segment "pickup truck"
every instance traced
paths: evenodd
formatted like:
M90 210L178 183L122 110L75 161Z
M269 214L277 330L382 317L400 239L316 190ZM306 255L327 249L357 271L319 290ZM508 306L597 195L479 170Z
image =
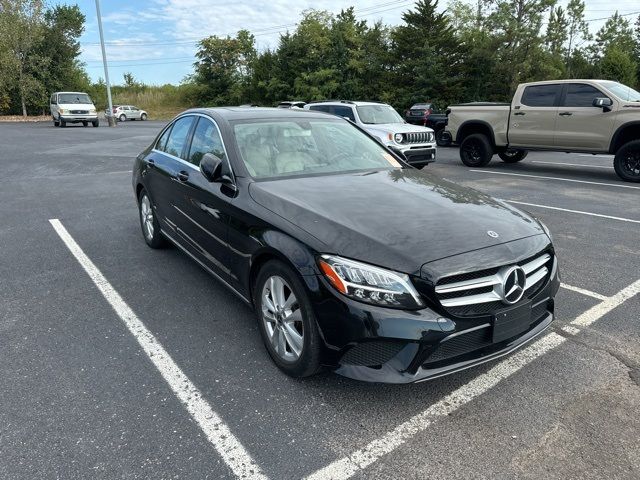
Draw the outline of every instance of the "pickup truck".
M428 127L434 130L436 142L438 146L447 146L451 143L448 135L443 135L447 124L447 113L438 113L436 106L432 103L416 103L409 108L405 113L405 121L408 123Z
M450 106L448 110L448 123L446 131L460 147L460 158L465 165L476 168L486 166L496 152L503 162L514 163L524 160L529 150L537 150L615 155L613 162L616 174L625 181L640 182L640 93L629 87L613 81L603 80L577 80L576 79L527 83L519 85L511 103L471 103Z

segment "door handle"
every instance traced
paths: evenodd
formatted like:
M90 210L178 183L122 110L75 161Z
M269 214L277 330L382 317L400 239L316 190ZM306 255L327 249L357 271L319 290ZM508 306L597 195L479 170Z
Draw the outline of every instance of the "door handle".
M149 167L154 167L155 165L155 160L151 158L149 158L148 160L147 158L147 163Z
M184 171L180 171L176 176L178 180L182 181L180 182L185 182L189 179L189 175L188 172Z
M525 112L517 112L515 113L514 114L514 115L519 116L524 116L525 114Z
M571 116L572 114L572 112L563 112L558 114L561 116Z

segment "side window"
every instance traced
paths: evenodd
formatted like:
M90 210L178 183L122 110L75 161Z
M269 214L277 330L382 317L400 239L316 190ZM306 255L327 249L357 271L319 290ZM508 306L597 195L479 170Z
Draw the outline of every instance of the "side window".
M155 149L161 151L165 151L166 143L168 138L171 131L171 127L170 127L166 129L158 140L155 145Z
M347 118L355 122L355 117L351 108L347 106L336 106L332 108L334 109L333 113L338 116Z
M51 96L50 103L54 105L57 104L56 94L52 94Z
M223 145L217 129L211 120L200 117L194 132L187 160L194 165L198 166L204 154L211 153L224 160L225 156Z
M563 105L569 107L592 107L594 98L607 97L596 88L587 84L568 84L567 91Z
M180 158L187 141L188 134L194 119L194 116L186 116L175 121L168 138L164 151L169 154Z
M557 84L558 85L536 85L525 87L522 97L521 102L523 105L535 107L550 107L555 106L557 96L558 96L561 90L561 85Z
M320 111L328 113L330 112L330 107L326 105L314 105L310 107L310 110Z

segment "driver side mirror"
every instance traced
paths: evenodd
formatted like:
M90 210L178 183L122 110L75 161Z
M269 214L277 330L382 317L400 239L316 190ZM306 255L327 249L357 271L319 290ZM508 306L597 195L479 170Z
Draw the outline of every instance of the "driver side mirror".
M601 97L597 98L594 98L593 103L592 105L595 107L602 108L604 112L608 112L611 111L611 106L612 108L613 103L611 99L606 97Z
M199 168L204 177L211 183L216 182L222 182L222 160L215 155L210 153L205 153L201 159Z

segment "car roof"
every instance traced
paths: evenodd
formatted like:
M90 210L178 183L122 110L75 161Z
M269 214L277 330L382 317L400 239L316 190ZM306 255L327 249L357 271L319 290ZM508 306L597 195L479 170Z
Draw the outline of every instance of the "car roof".
M85 92L81 92L65 91L62 91L58 92L54 92L54 94L78 94L89 95Z
M599 84L608 80L596 79L561 79L559 80L552 80L531 82L523 83L522 86L539 85L559 84L572 83L584 83Z
M244 107L216 107L214 108L199 108L187 110L180 114L195 113L201 113L221 117L229 121L242 120L263 119L302 118L320 118L325 119L329 118L334 119L339 117L330 116L322 112L316 112L300 109L286 109L267 107L254 107L250 108Z
M360 106L367 105L388 105L382 102L362 101L356 101L334 100L329 100L327 101L317 101L311 102L306 105L343 105L341 106L350 105Z

